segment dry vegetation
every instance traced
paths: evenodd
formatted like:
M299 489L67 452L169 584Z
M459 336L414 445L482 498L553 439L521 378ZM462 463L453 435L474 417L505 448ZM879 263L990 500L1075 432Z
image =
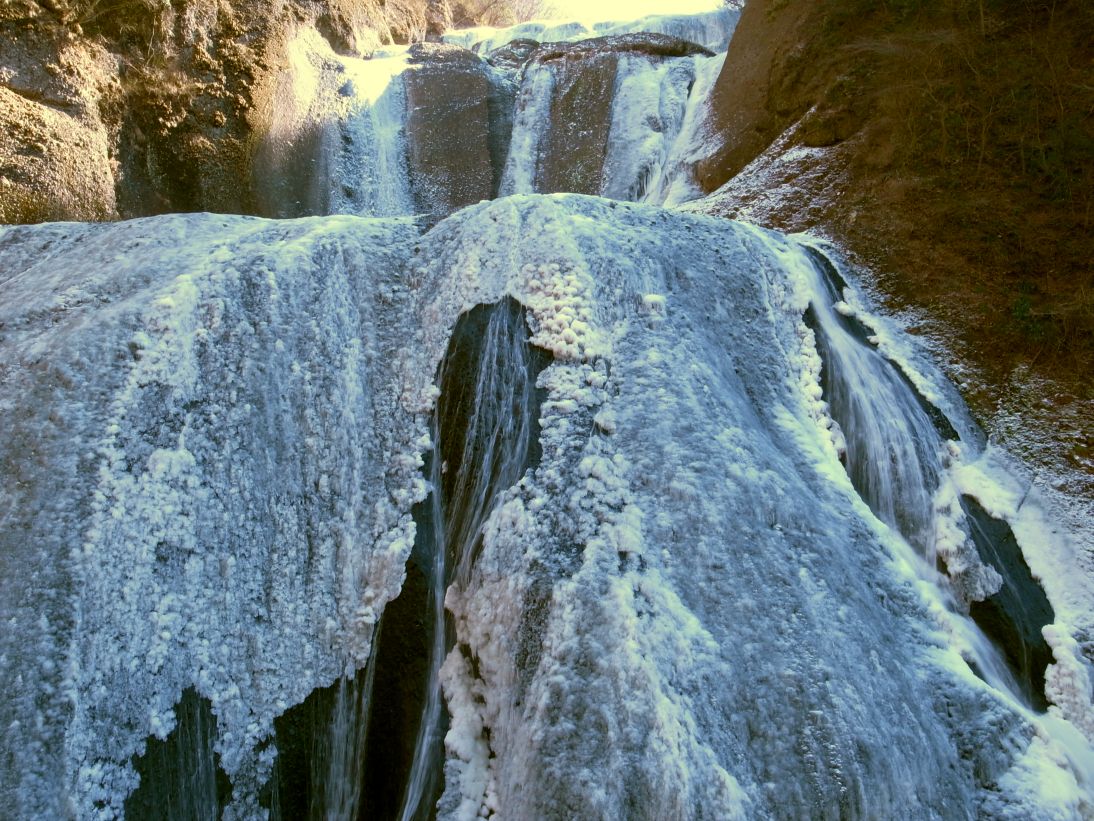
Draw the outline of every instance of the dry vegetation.
M895 304L927 309L954 333L953 343L998 386L1018 364L1067 383L1076 393L1090 395L1094 343L1094 4L1083 0L753 0L746 7L715 101L726 145L705 170L704 184L713 191L795 125L797 142L824 149L835 171L810 177L802 199L817 203L809 209L772 214L771 223L798 229L816 227L835 235L885 277L883 284Z
M985 428L1055 476L1078 467L1078 486L1094 490L1094 195L1094 2L1075 0L750 0L745 8L713 103L722 147L701 170L703 186L712 191L730 180L715 209L730 217L741 213L777 228L820 231L833 237L876 273L880 290L892 310L908 309L923 321L917 327L952 355L947 364ZM806 155L787 153L796 145L810 149Z
M1094 202L1094 6L1086 2L1032 2L1028 0L953 0L941 3L891 0L883 4L856 2L832 13L826 22L829 36L837 37L853 18L875 16L879 25L875 38L864 37L843 46L860 60L864 85L875 84L880 110L890 121L894 171L923 204L914 215L924 231L964 259L968 266L957 274L966 298L987 300L977 311L992 321L992 334L979 342L991 349L1000 344L1034 360L1044 358L1087 373L1094 355L1094 279L1091 259Z

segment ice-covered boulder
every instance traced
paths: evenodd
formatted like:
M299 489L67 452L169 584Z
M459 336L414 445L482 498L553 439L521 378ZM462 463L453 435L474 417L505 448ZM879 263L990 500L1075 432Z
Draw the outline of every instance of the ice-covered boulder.
M18 816L116 817L136 787L143 754L194 721L207 780L221 770L232 790L205 785L230 818L265 817L280 749L349 813L369 798L350 789L369 721L344 722L343 695L325 697L321 743L291 746L286 718L311 696L356 673L351 713L368 716L372 681L391 677L374 639L412 554L426 567L429 486L456 487L462 475L508 477L495 459L454 458L449 431L469 437L466 454L519 428L518 477L469 485L475 523L432 572L455 630L452 641L394 639L397 656L418 647L443 684L448 734L408 729L390 744L432 743L444 758L442 817L796 817L1077 818L1090 811L1089 746L1065 720L1084 722L1084 666L1063 622L1046 628L1057 665L1046 688L1054 713L1038 718L987 664L971 623L948 603L945 580L861 496L841 462L840 432L824 398L821 355L806 312L819 299L813 257L804 245L741 224L573 195L510 197L464 209L422 234L412 220L335 217L276 222L193 214L98 226L63 224L0 230L0 425L5 484L0 491L0 723L0 800ZM965 473L960 487L1006 517L1008 498L967 477L980 447L941 389L930 400L956 427L945 457ZM502 344L489 347L467 318L484 309L501 317ZM487 377L526 359L539 363L513 393ZM461 392L452 424L430 425L434 407L452 407L453 385ZM945 539L961 540L959 511L949 510Z

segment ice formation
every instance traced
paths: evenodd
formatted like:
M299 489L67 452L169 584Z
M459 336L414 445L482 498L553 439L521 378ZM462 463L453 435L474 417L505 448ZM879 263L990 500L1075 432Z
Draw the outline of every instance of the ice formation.
M830 246L664 207L694 197L689 168L703 155L703 103L721 62L685 41L624 33L576 47L521 44L524 30L470 53L453 45L412 46L361 60L337 55L311 30L298 35L271 132L257 154L271 219L180 214L111 225L64 224L0 228L0 460L6 477L0 500L0 807L15 817L436 818L926 818L1081 819L1094 815L1092 672L1082 642L1091 629L1092 579L1073 570L1077 546L1004 455L984 442L953 389L914 345L872 311ZM694 20L661 29L681 37ZM601 109L574 119L599 94Z
M441 672L448 713L442 816L779 817L783 815L1077 817L1091 808L1082 758L985 668L972 626L916 564L920 527L906 540L862 499L840 461L841 438L823 396L815 334L803 316L821 298L808 247L733 223L576 195L513 197L463 210L421 236L411 221L337 217L278 222L198 215L165 217L111 226L63 225L4 229L4 463L11 471L4 507L4 678L16 683L5 701L5 803L21 813L114 817L137 784L131 758L171 732L183 690L208 700L217 727L212 747L232 787L225 817L257 817L277 751L273 720L308 694L368 665L375 624L400 587L415 535L411 509L428 493L421 466L439 437L430 423L453 327L475 306L511 304L506 361L541 350L537 462L525 470L527 443L493 482L476 473L460 507L481 505L456 540L473 548L445 577L454 631ZM1089 670L1060 625L1051 631L1059 671L1050 675L1053 720L1089 723ZM1049 774L1070 790L1038 794L1036 780ZM508 393L490 388L466 394L488 403ZM499 407L527 406L528 384ZM970 436L960 461L971 464L980 445ZM980 491L984 506L1005 516L1005 504ZM965 465L953 481L975 486ZM445 481L435 455L432 488Z

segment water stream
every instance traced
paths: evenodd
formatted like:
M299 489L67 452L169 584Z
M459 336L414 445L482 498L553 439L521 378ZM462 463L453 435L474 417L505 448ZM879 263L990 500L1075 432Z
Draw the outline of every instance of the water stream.
M434 446L429 465L434 550L429 579L430 646L425 700L412 763L399 816L404 821L430 817L438 794L443 756L443 706L439 670L453 642L452 630L446 628L444 600L448 584L466 585L481 541L481 527L502 492L513 486L538 457L538 407L536 379L549 360L549 354L531 346L524 311L517 301L509 299L495 305L478 307L460 317L438 376L441 391L432 428Z

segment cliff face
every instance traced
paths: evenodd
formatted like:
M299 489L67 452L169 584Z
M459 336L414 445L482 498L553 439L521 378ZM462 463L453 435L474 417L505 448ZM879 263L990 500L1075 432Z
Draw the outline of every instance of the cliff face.
M881 294L895 311L911 309L913 329L932 336L956 357L951 368L987 428L1021 451L1021 430L1032 425L1052 431L1057 443L1035 456L1044 462L1093 472L1089 374L1094 350L1094 288L1090 236L1094 218L1094 6L1081 2L1032 3L1021 0L949 0L943 4L908 0L815 2L751 0L744 11L711 103L718 150L701 167L701 183L712 195L705 207L712 212L789 230L816 230L831 236L877 273Z
M421 39L439 26L425 1L393 3L335 0L233 4L211 0L180 0L158 4L148 0L19 0L0 9L0 157L0 222L28 223L55 220L103 220L168 212L204 210L235 213L254 212L255 196L248 185L252 140L268 128L269 97L277 92L276 76L284 64L286 44L301 26L315 27L337 52L366 54L385 43Z

